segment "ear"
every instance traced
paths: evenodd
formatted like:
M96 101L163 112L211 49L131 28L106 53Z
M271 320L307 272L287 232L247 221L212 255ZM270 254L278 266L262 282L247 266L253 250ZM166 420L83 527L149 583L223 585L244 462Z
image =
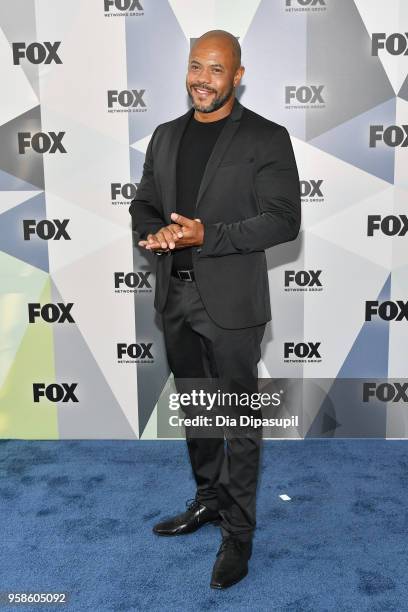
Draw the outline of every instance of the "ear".
M238 86L243 76L245 71L245 67L241 65L237 70L234 77L234 87Z

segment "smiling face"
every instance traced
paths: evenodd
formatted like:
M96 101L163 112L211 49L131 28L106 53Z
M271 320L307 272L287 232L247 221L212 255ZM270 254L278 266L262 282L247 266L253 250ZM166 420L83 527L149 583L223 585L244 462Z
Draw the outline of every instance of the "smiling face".
M190 52L186 80L186 87L194 108L200 113L212 113L225 106L230 110L234 100L234 89L239 83L245 70L243 66L239 66L239 61L228 37L218 36L204 36L197 40Z

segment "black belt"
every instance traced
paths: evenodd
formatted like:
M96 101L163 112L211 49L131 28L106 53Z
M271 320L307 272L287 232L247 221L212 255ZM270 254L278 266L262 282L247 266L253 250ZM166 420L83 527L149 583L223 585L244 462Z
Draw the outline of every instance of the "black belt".
M172 275L180 280L184 281L189 282L195 281L195 276L194 271L195 270L192 269L188 270L172 270Z

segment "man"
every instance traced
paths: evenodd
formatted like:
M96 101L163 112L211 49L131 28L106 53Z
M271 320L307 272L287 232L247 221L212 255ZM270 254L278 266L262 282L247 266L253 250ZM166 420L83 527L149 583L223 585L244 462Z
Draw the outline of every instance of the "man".
M133 226L140 236L139 245L155 254L156 268L155 308L162 316L168 362L176 380L215 378L222 381L222 388L257 390L257 365L261 354L260 347L266 324L271 316L265 248L296 239L301 223L299 177L290 138L286 128L251 111L238 102L234 93L244 73L239 42L233 35L223 30L211 30L197 39L189 54L186 87L193 107L183 115L156 128L148 145L142 178L129 210ZM194 532L206 523L219 520L222 542L216 557L210 584L212 588L227 588L247 575L255 526L255 502L262 434L249 430L240 435L235 428L226 426L222 436L200 436L195 429L185 426L187 446L197 487L195 498L186 511L154 526L153 531L159 535L179 535Z

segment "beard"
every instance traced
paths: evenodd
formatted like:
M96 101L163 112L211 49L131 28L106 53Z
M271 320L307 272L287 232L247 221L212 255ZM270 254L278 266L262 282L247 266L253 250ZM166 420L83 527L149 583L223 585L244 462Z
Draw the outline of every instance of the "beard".
M200 112L205 113L210 113L215 111L222 107L230 98L232 95L234 90L234 86L232 85L225 95L215 95L210 105L206 106L199 103L195 103L192 95L186 83L186 88L194 109Z

